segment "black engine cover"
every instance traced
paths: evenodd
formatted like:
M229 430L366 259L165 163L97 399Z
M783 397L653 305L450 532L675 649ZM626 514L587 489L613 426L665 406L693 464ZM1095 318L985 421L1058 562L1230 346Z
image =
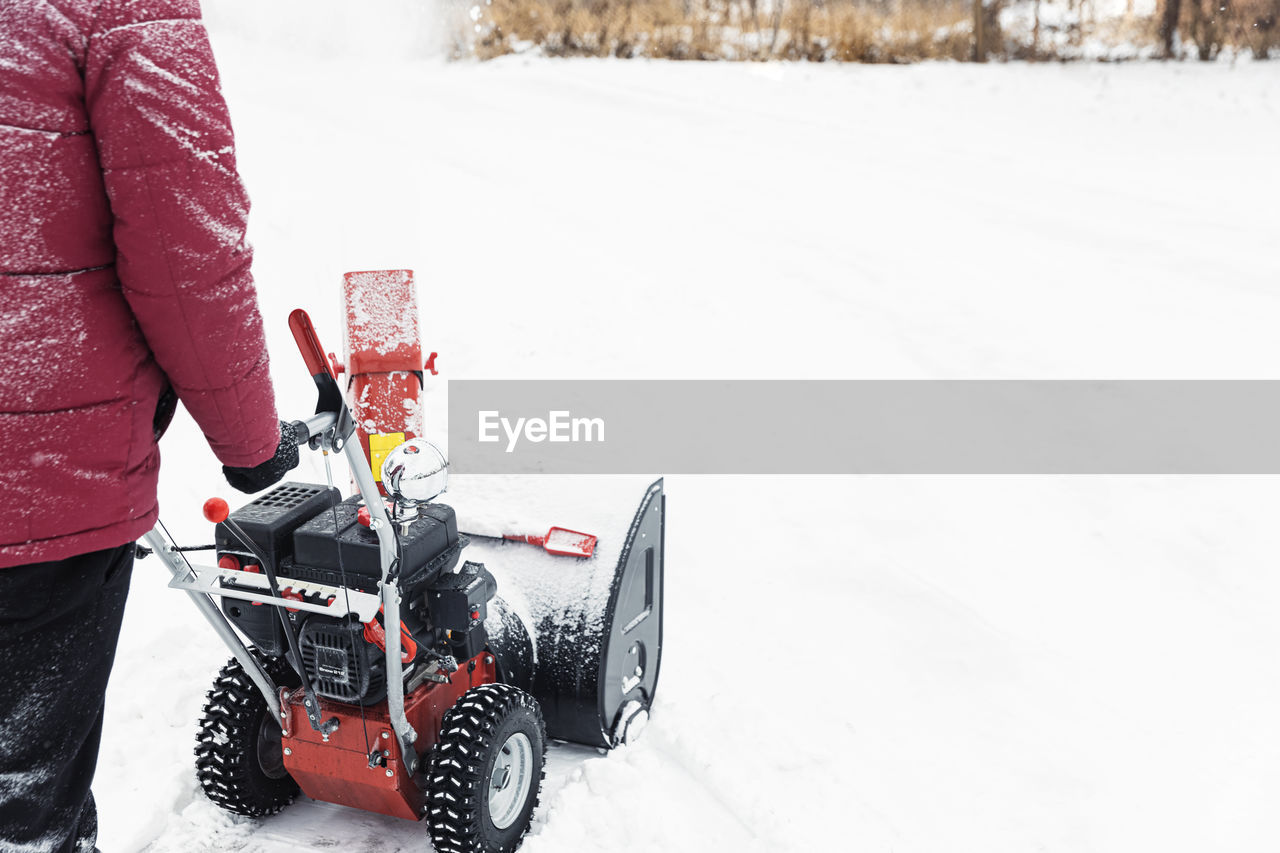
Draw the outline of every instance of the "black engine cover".
M291 552L293 532L309 520L340 501L339 490L318 485L287 481L230 514L257 550L269 560L278 573ZM283 655L286 645L276 607L256 606L230 598L222 598L221 606L228 619L249 637L259 649L271 656ZM224 522L214 528L218 556L234 554L244 567L261 562L242 541L231 532Z
M287 482L234 511L230 516L258 550L275 566L279 566L280 560L291 552L291 535L303 524L339 501L340 492L321 485ZM251 552L230 530L225 523L219 523L214 530L218 553L236 553L247 557L242 562L259 562L249 556Z
M323 511L296 529L293 536L294 560L298 565L331 573L335 577L341 566L353 583L378 579L381 573L377 535L372 530L358 523L359 497L355 496L338 503L336 528L333 511ZM402 586L408 591L456 565L460 549L455 513L451 507L441 504L431 504L421 508L419 516L400 534Z

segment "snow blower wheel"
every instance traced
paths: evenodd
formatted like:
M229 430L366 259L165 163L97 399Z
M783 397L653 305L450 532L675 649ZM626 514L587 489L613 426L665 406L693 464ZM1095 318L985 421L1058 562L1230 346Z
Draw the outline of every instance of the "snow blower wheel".
M509 684L493 683L470 689L444 717L439 741L432 752L427 781L428 821L430 835L436 850L447 853L509 853L520 845L538 802L543 777L546 743L545 728L539 704L531 695Z
M238 661L232 659L221 671L207 697L199 725L196 752L197 777L206 795L224 810L250 817L262 817L276 814L294 800L300 788L285 770L280 725L269 712L265 699ZM278 685L294 687L301 682L285 660L257 655L267 673Z

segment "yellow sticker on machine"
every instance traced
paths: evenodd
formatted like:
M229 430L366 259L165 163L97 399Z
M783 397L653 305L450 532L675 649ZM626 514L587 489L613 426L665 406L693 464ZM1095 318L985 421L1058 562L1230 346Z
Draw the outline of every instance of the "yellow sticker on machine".
M381 482L381 471L382 463L387 454L406 440L405 433L401 432L386 434L370 434L369 439L370 461L375 481Z

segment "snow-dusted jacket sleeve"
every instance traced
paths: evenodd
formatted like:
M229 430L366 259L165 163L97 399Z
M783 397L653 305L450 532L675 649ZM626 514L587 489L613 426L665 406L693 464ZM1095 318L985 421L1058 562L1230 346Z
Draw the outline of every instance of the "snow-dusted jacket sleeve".
M210 45L196 0L102 0L90 34L85 69L86 103L112 213L117 270L126 299L153 354L222 463L234 466L253 466L271 457L280 438L263 329L250 269L251 251L245 239L249 201L236 170L232 131Z

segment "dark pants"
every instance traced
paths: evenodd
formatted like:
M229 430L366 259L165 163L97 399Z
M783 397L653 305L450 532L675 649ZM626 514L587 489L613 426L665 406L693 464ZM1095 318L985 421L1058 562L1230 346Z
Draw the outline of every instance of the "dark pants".
M97 813L90 790L98 753L103 717L104 696L115 653L133 563L134 545L130 544L58 561L0 569L0 852L15 849L53 853L88 853L96 848Z

